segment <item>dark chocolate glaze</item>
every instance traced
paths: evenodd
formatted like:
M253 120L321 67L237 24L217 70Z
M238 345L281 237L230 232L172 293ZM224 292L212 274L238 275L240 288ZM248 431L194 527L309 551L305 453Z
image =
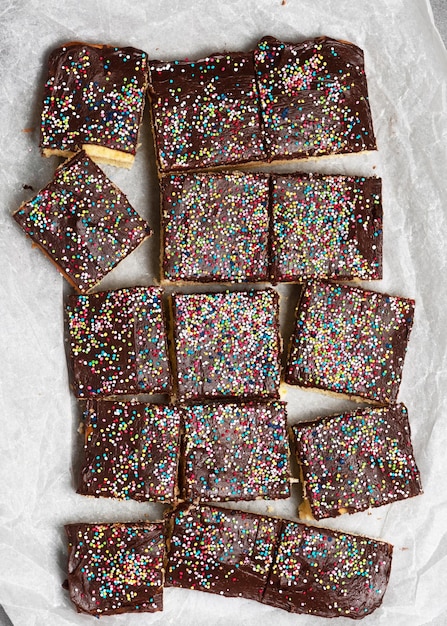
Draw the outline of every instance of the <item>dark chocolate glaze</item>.
M131 524L73 524L65 526L68 539L68 588L71 599L79 612L97 616L131 612L154 612L163 610L163 570L165 551L164 523L133 523Z
M198 402L209 399L228 399L232 398L257 399L279 398L280 370L279 297L273 289L217 293L173 294L174 336L178 394L179 401Z
M185 504L172 514L173 525L166 578L166 586L180 587L214 593L230 597L241 597L260 601L267 581L274 554L276 542L281 526L281 521L256 514L207 506L203 507Z
M351 413L320 418L314 421L297 424L292 427L297 460L301 467L305 484L305 492L315 520L339 515L341 510L352 513L418 495L422 492L420 477L413 455L407 409L401 403L387 407L376 407L361 409Z
M177 494L177 478L180 437L180 411L172 406L135 402L88 400L85 413L84 430L85 437L84 455L79 484L77 492L83 495L145 501L173 502Z
M288 454L288 443L286 423L287 417L285 403L275 402L265 403L264 402L194 405L182 409L184 429L184 461L185 499L212 502L230 500L239 501L246 500L287 498L290 494L290 472Z
M254 53L256 74L259 88L265 144L269 160L303 158L323 155L376 149L371 113L369 105L363 51L354 44L325 37L321 37L299 43L284 43L271 37L265 37L259 43Z
M376 540L240 511L214 507L184 504L171 515L173 526L169 552L166 585L216 593L224 596L248 598L295 613L306 613L327 617L345 616L359 619L370 613L380 605L389 580L392 554L392 545Z
M80 296L70 296L67 300L67 339L75 395L81 398L146 393L170 393L171 382L161 289L154 287L136 287L132 288Z
M272 277L274 282L298 281L313 278L353 280L377 280L382 278L382 220L381 179L372 177L331 176L314 174L273 175L272 182Z
M108 179L104 172L81 150L58 168L52 181L31 200L20 207L12 216L25 232L57 266L59 270L78 292L88 292L109 272L144 240L152 234L149 226L130 205L125 195Z
M382 403L393 402L397 400L407 346L414 318L414 304L413 300L365 290L355 287L322 281L311 281L307 286L298 305L296 327L292 337L290 354L286 371L286 382L292 385L317 388L351 396L357 396Z
M371 613L380 606L389 580L393 548L390 544L360 536L284 521L275 558L262 601L266 604L295 613L306 613L328 618L345 616L355 619L360 619Z
M48 62L48 75L45 87L42 116L40 145L42 149L52 149L66 151L74 151L84 144L94 144L107 148L132 154L136 154L139 127L141 122L147 85L147 56L145 52L131 47L120 48L104 45L91 45L74 41L56 49L50 55Z
M269 178L266 174L237 172L228 172L173 175L163 177L161 184L162 196L163 276L166 280L200 282L246 282L267 281L269 277L268 246L269 238Z
M253 61L253 54L236 52L227 54L218 53L197 61L175 61L171 62L151 61L149 71L149 90L152 108L152 117L159 168L163 172L205 168L245 163L264 159L264 151L261 131L260 112Z

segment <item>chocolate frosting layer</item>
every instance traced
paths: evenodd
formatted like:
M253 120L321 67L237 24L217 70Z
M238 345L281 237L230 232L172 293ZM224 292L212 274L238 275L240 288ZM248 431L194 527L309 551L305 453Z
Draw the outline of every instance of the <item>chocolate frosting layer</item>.
M170 543L168 566L166 576L166 585L215 593L229 597L242 597L254 600L261 600L273 559L276 541L281 525L281 521L254 514L206 506L202 507L184 504L172 516L174 526Z
M125 257L130 253L146 238L152 234L149 226L130 205L124 193L109 180L104 172L81 150L57 169L52 181L31 200L20 207L12 216L25 232L55 264L68 281L80 292L88 292Z
M364 537L284 521L274 561L262 601L267 604L295 613L306 613L328 618L345 616L355 619L360 619L371 613L381 605L390 575L393 547L389 544Z
M309 283L305 290L297 310L297 319L286 372L286 382L293 385L318 388L351 396L357 396L383 403L393 402L397 399L408 341L413 322L414 310L414 301L354 287L321 281L314 281Z
M71 599L79 612L97 616L129 612L152 612L161 611L163 607L163 568L165 553L164 524L146 523L120 524L72 524L65 527L68 539L68 587Z
M315 519L320 519L337 516L342 512L354 513L420 494L422 490L419 472L414 459L407 410L403 404L387 407L374 407L334 416L320 418L311 422L297 424L291 428L294 435L297 460L301 467L305 484L305 492Z
M260 97L264 137L268 160L299 158L376 149L371 113L369 105L363 53L361 49L348 42L322 37L295 44L282 42L272 37L264 37L254 51L255 67Z
M232 500L237 501L263 498L272 499L287 498L290 494L290 475L286 421L286 404L281 402L265 403L240 403L195 405L182 409L184 428L184 464L185 498L189 500L199 499L207 502Z
M165 279L172 281L219 282L247 282L264 281L269 279L268 249L269 245L269 176L262 174L235 172L177 175L165 176L161 182L162 193L163 271Z
M272 277L275 282L299 281L311 278L376 280L382 278L382 219L381 180L377 178L338 176L326 176L315 174L295 174L272 177Z
M149 71L149 90L152 108L152 117L159 168L163 172L205 168L245 163L262 159L264 154L260 117L260 111L252 53L217 54L197 61L175 61L171 62L151 61Z
M169 393L171 386L170 367L168 359L165 323L162 302L162 290L155 287L138 287L86 295L68 297L66 306L69 354L72 371L74 392L77 397L83 398L123 394L156 393Z
M97 497L110 497L143 501L154 501L173 502L177 495L177 477L180 441L180 412L176 407L128 401L124 402L96 400L89 400L86 405L84 428L85 438L84 457L77 493Z
M245 399L264 398L278 398L280 378L280 347L278 294L272 288L266 290L217 293L173 294L174 340L177 368L178 401L195 401L241 397Z
M40 148L67 151L74 151L81 148L83 144L94 144L114 150L135 154L137 149L138 133L143 113L145 92L147 88L147 56L145 52L131 47L120 48L104 45L91 45L74 41L52 51L48 61L48 76L45 84L41 128Z
M376 540L245 512L215 507L184 504L172 514L171 520L173 524L166 579L166 585L217 593L224 596L248 598L295 613L306 613L327 617L345 616L360 619L373 611L381 604L389 579L393 546Z

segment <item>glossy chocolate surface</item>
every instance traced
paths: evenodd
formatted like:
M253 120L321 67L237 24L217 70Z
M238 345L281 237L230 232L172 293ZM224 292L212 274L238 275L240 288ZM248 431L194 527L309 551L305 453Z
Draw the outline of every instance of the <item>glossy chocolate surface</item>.
M368 538L305 525L298 523L284 521L274 561L262 601L267 604L295 613L306 613L328 618L344 616L359 620L380 607L389 580L393 547L389 544Z
M174 340L176 359L178 398L180 402L231 398L258 399L278 398L280 378L279 297L272 288L258 291L182 294L173 294Z
M180 411L172 406L126 401L88 400L85 412L84 431L85 439L83 463L77 492L83 495L145 501L173 502L177 495L177 477L180 442Z
M12 216L26 233L56 265L78 292L88 292L109 272L151 234L151 229L132 207L124 194L84 152L80 151L57 169L52 181L31 200L20 207Z
M413 322L414 308L413 300L365 290L351 286L321 281L312 281L307 285L297 310L297 319L286 372L286 382L293 385L316 388L352 396L357 396L382 403L393 402L397 399L408 341Z
M210 502L230 500L238 501L245 500L287 498L290 494L290 472L289 468L286 405L279 402L265 403L241 403L194 405L182 409L184 429L184 466L185 498L189 500L199 499Z
M154 287L137 287L79 296L72 296L67 299L66 313L67 317L67 337L73 388L76 396L82 398L145 393L169 393L171 385L170 368L168 359L166 334L161 289Z
M164 279L171 281L215 282L249 282L269 280L269 176L262 174L235 172L218 173L173 175L164 177L161 183L162 193L163 271Z
M320 175L316 174L273 175L272 182L272 277L275 282L301 281L311 278L376 280L382 278L382 219L381 180L377 178Z
M97 616L129 612L152 612L161 611L163 607L163 567L165 552L164 524L146 523L132 524L72 524L65 527L68 539L68 587L71 599L79 612Z
M147 86L147 56L145 52L131 47L121 48L103 45L96 46L83 43L73 42L54 50L50 55L48 62L48 75L45 85L41 127L40 148L65 151L74 151L81 148L84 144L92 144L132 154L136 153L138 136L144 105L144 98Z
M260 96L265 145L269 160L301 158L376 149L364 67L364 56L362 50L353 44L325 37L321 37L299 43L285 43L266 36L259 43L254 53L256 74Z
M274 556L276 541L281 525L281 521L254 514L207 506L182 505L173 515L174 526L170 545L168 566L166 576L166 585L209 592L231 597L242 597L254 600L261 600Z
M340 415L325 417L306 423L297 424L291 428L294 435L297 460L302 469L306 496L309 501L313 516L317 520L338 515L342 512L352 513L418 495L422 490L419 472L414 459L407 410L401 403L387 407L371 407Z
M240 164L265 158L261 131L260 111L252 53L236 53L222 54L218 53L197 61L151 61L149 73L149 90L152 108L152 117L159 168L163 172L187 170Z

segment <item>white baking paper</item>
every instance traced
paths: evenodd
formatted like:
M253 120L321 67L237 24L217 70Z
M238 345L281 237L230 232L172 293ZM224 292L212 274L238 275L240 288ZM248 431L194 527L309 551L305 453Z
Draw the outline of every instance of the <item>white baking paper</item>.
M135 46L160 59L197 58L216 51L249 50L266 33L291 42L320 35L350 40L364 49L370 97L379 150L376 154L348 156L288 166L288 170L377 175L383 177L385 279L369 287L416 299L416 316L399 396L409 409L415 455L422 475L424 495L367 512L340 518L326 525L390 541L395 547L390 583L382 607L363 621L366 625L418 626L447 624L447 492L444 468L447 434L447 54L434 27L427 0L145 0L65 0L4 0L0 7L1 166L0 171L1 344L0 365L0 601L14 626L71 626L92 623L93 618L77 614L61 585L66 577L66 546L63 523L155 519L161 514L161 507L129 502L89 499L75 494L73 474L79 445L77 410L70 394L63 341L63 297L69 290L53 266L34 248L9 216L33 192L22 187L30 184L36 191L50 181L57 161L39 156L38 127L46 58L50 50L63 42L77 40ZM103 617L105 625L181 624L185 626L236 625L319 626L327 620L304 615L294 615L249 601L184 590L167 589L164 613ZM153 150L146 117L141 149L131 171L105 168L110 178L122 188L136 209L158 230L158 192ZM151 237L103 282L103 288L152 284L158 275L158 236ZM347 402L296 389L287 391L290 423L348 408ZM294 496L285 502L260 502L245 508L296 519L298 489L294 487ZM280 287L286 336L297 295L296 287ZM352 624L342 617L336 624Z

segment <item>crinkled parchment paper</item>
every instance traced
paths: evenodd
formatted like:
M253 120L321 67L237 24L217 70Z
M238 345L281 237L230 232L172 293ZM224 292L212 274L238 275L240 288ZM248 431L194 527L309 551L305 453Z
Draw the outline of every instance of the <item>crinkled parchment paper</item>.
M88 499L75 494L73 477L80 441L76 432L78 415L69 390L63 340L63 298L69 289L50 263L32 247L9 214L34 193L23 185L39 189L51 179L57 160L41 158L38 147L38 125L46 58L51 49L64 41L79 40L137 46L158 59L197 58L216 51L249 50L265 33L293 42L320 35L350 40L364 49L372 110L379 148L377 154L348 156L291 166L287 170L378 175L383 178L385 222L384 279L372 288L417 299L416 315L399 398L408 406L416 458L422 474L424 496L333 521L330 526L387 540L395 545L391 580L381 608L363 621L367 624L410 626L447 624L447 492L444 468L447 437L447 116L447 54L434 27L426 0L194 0L107 1L3 0L0 10L1 141L0 194L1 315L0 476L0 601L15 626L63 626L92 623L92 617L78 615L61 585L66 575L66 545L62 524L77 521L120 521L158 518L162 508L138 503ZM125 625L157 624L258 626L262 624L317 626L326 619L293 615L249 601L184 590L167 589L164 613L104 617L104 623ZM108 167L107 173L154 228L158 229L158 191L153 150L146 116L141 149L131 172ZM158 239L155 235L103 282L103 288L153 283L157 274ZM290 423L348 408L347 402L296 389L288 391ZM289 501L246 505L256 511L294 518L299 497L297 487ZM286 335L298 292L295 287L281 287ZM337 624L353 624L342 617Z

